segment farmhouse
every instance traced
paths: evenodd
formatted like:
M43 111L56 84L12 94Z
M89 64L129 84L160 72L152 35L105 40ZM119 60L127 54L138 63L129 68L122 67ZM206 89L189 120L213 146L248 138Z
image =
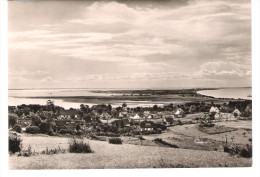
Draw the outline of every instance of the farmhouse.
M111 115L106 112L105 112L101 114L100 118L104 120L108 120L111 119Z
M125 110L124 112L120 112L119 115L120 118L127 117L128 114Z
M60 110L60 116L59 114L58 119L67 119L78 118L78 115L77 110L73 109L69 110Z
M241 114L241 112L237 109L236 108L233 112L233 113L235 117L239 117Z
M73 120L73 121L62 119L64 120L57 120L55 121L57 129L58 130L64 129L68 130L72 130L72 131L76 129L76 125L79 124L77 125L82 125L83 123L83 121L81 120Z
M180 108L178 108L174 114L174 117L179 118L181 118L185 116L184 111Z
M111 123L112 125L116 125L118 127L130 127L130 121L126 118L119 120L115 120L112 122Z
M155 126L154 122L150 121L144 121L140 123L140 130L143 131L153 131Z
M216 107L212 107L214 106L211 107L209 112L211 113L216 112L214 113L219 113L219 109Z
M141 119L141 117L137 114L133 115L135 116L130 116L130 119L135 119L133 120Z
M31 118L27 118L23 119L18 119L18 122L16 122L20 125L22 126L20 127L26 127L32 125L32 121L33 122Z

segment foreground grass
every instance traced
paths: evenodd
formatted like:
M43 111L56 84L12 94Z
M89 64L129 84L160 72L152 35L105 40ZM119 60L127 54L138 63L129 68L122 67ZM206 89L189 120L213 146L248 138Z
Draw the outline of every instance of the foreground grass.
M94 141L85 139L84 141L88 142L95 153L85 154L75 154L73 153L57 154L51 156L41 155L26 157L9 156L10 169L89 169L93 168L97 169L108 168L139 168L182 167L223 167L227 166L232 167L246 167L251 166L251 159L232 157L228 154L223 152L177 149L163 147L149 146L138 146L129 144L117 145L109 144L108 142L100 141ZM68 148L69 139L65 138L56 137L34 136L22 135L24 148L30 144L33 150L40 151L46 148L46 147L53 148L60 146L62 148ZM163 164L161 163L163 158Z

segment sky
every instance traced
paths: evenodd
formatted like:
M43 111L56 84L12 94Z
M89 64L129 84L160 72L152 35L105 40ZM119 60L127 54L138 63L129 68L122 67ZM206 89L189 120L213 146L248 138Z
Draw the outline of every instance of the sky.
M97 1L8 1L8 83L9 89L28 88L163 88L186 87L247 87L251 85L251 5L249 0L163 0L159 1L151 0L145 0Z

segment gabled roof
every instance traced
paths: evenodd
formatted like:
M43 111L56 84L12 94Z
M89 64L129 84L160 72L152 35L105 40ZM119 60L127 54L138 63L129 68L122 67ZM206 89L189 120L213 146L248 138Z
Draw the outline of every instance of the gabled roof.
M237 109L236 109L232 112L235 113L240 114L241 112Z
M185 112L180 108L179 107L175 113L176 115L181 114L183 114Z
M144 121L140 123L140 127L143 128L154 128L154 122L150 121Z
M75 109L71 110L60 110L60 114L63 115L77 115L77 110L73 110Z
M212 106L209 112L217 112L218 114L219 110L217 107L214 107Z

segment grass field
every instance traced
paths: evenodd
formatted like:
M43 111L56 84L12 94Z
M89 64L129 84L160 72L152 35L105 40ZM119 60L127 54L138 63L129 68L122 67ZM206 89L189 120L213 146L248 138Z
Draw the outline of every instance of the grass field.
M79 154L71 153L48 155L37 155L29 157L20 157L12 155L9 160L10 169L79 169L102 168L149 168L172 167L222 167L226 166L233 167L251 166L251 159L232 157L229 154L222 152L178 149L154 146L144 146L127 144L119 145L115 145L102 141L96 141L85 139L90 145L94 152L89 154ZM68 148L69 139L67 138L40 136L29 136L24 134L22 135L24 147L25 148L31 144L32 150L38 151L46 149L46 147L51 148L57 148L58 146L62 148Z

